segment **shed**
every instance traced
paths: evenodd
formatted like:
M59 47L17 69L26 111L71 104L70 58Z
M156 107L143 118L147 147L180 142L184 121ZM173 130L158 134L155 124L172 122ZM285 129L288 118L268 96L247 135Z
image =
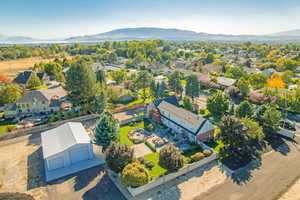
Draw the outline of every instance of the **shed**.
M71 174L90 168L103 163L102 160L94 156L91 140L82 124L78 122L68 122L56 128L46 131L41 134L42 144L42 149L46 175L46 182Z

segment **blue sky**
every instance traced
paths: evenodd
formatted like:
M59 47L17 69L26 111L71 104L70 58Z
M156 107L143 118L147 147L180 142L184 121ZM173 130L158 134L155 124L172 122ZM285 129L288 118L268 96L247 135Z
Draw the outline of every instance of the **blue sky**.
M175 28L185 29L200 32L232 34L264 34L283 31L293 29L300 29L300 0L0 0L0 34L7 35L15 35L30 36L38 38L53 38L74 36L99 33L118 28L137 27L152 27Z

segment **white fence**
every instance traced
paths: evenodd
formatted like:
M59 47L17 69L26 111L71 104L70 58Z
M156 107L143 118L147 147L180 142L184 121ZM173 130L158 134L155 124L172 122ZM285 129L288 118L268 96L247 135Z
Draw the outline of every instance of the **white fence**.
M203 166L217 159L219 154L215 153L214 154L199 161L188 165L187 166L182 168L176 172L166 175L156 179L153 181L145 185L141 186L137 188L127 188L130 193L132 196L136 196L144 192L154 188L169 181L174 179L187 173L193 170Z

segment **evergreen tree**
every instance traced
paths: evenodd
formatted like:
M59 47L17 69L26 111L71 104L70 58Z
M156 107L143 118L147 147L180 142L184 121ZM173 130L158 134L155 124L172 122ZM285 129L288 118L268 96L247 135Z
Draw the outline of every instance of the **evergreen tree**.
M182 80L182 74L181 76L180 72L176 71L172 73L171 73L169 77L168 78L168 84L171 90L176 93L180 95L182 94L183 90L183 88L180 82L181 78Z
M81 105L92 104L96 101L96 97L98 89L96 83L96 77L90 66L87 62L83 61L78 61L80 62L77 62L71 66L67 73L66 80L66 84L65 88L68 92L68 97L74 105Z
M109 146L112 141L117 141L119 137L119 128L118 121L113 117L112 113L108 112L109 111L104 111L100 116L100 118L94 130L95 139L95 143L98 145L102 146L103 150L104 150Z
M187 77L186 90L185 92L187 96L191 97L194 101L194 98L199 96L200 90L199 83L198 79L196 75L192 75Z
M274 108L272 107L267 107L267 108L263 114L261 118L261 123L265 133L270 134L276 134L276 133L279 129L280 124L280 120L282 119L281 113Z
M237 86L243 95L244 97L248 95L250 91L249 84L249 82L242 77L242 78L239 79L237 83Z
M158 89L158 97L161 98L165 97L167 94L166 95L167 85L164 81L160 83Z
M43 84L39 77L38 77L36 73L32 72L27 82L27 87L29 88L33 88L41 86Z
M187 96L185 96L183 101L183 105L186 110L193 111L193 109L194 111L193 106L189 97Z
M96 72L96 81L101 83L105 83L105 75L106 77L105 73L106 74L104 70L100 70Z
M240 106L239 104L236 110L236 116L240 118L247 117L251 117L253 113L252 105L247 101L242 101L244 102L241 102Z
M107 103L107 96L105 91L103 90L101 90L100 94L97 98L96 113L100 114L106 109Z
M141 89L143 94L142 96L144 103L148 96L147 93L146 88L150 87L150 85L152 81L152 76L148 73L150 72L144 71L142 71L138 73L135 80L135 85L138 90L140 90Z
M207 99L207 108L212 115L216 118L219 119L223 117L228 110L229 108L229 103L228 98L221 92L223 91L218 91L218 92L214 94Z

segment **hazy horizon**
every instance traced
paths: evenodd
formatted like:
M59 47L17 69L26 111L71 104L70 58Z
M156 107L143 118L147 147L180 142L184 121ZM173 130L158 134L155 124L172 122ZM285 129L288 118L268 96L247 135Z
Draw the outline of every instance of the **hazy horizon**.
M142 0L114 0L113 2L104 0L54 0L50 1L28 0L2 0L0 6L0 26L2 27L0 34L10 36L26 36L41 39L65 38L69 37L96 34L122 28L151 27L166 28L172 28L216 34L251 35L262 35L296 29L300 29L300 1L296 0L292 0L285 2L278 0L241 0L238 2L232 1L221 2L217 0L207 1L188 0L184 1L176 0L171 1L165 0L158 1Z

